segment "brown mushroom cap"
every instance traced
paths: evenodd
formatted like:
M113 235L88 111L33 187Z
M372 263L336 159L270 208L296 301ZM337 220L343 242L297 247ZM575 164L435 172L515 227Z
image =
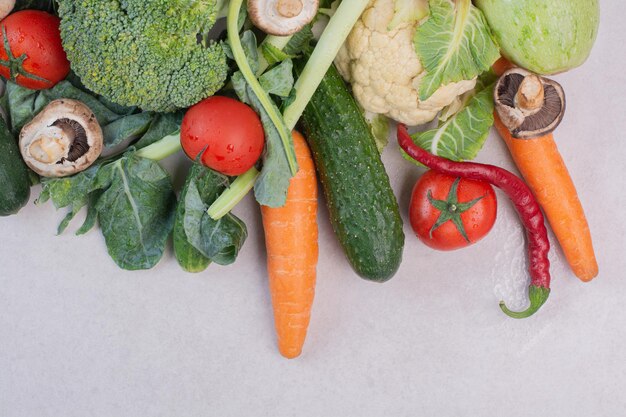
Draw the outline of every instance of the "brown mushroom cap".
M560 84L552 80L542 77L520 68L514 68L504 73L497 82L494 91L495 108L504 125L510 130L513 137L527 139L545 135L553 131L560 123L563 117L565 109L565 94Z
M20 151L25 162L35 172L46 177L61 177L71 175L86 169L100 156L103 146L103 136L101 128L93 112L84 103L71 99L59 99L51 102L34 118L22 128L19 138Z
M296 33L313 20L317 13L319 2L318 0L248 0L248 12L251 19L255 26L269 34L279 36L287 36Z

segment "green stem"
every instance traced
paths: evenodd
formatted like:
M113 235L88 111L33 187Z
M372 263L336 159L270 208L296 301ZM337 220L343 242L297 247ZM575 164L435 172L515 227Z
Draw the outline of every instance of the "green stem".
M138 150L135 154L141 157L158 161L166 158L180 151L182 148L180 141L180 132L172 135L166 136L158 141Z
M243 198L253 187L260 173L254 166L252 168L236 178L234 182L219 196L207 210L207 214L214 220L218 220L230 212Z
M259 58L257 76L261 75L268 69L269 65L263 53L263 45L271 45L281 50L285 48L293 36L292 35L286 36L282 36L268 35L262 42L258 49L258 54Z
M298 170L297 162L291 141L291 129L286 126L278 109L267 93L260 84L249 64L242 46L237 25L239 15L243 0L231 0L227 20L227 28L228 38L234 58L241 73L263 107L280 136L292 176L296 174Z
M260 85L249 65L240 42L237 24L238 16L243 0L231 0L227 22L228 36L232 51L240 71L265 108L280 134L279 127L285 126L288 132L294 128L301 115L354 25L368 4L370 0L356 0L349 2L342 2L330 20L304 70L294 86L297 92L296 100L286 109L281 120L279 115L274 115L269 110L276 109L269 97ZM253 186L260 173L253 167L234 181L230 188L225 191L209 208L208 213L213 219L217 220L233 208ZM292 36L283 37L268 35L263 42L282 50L288 43ZM262 54L262 45L259 49L259 74L263 73L269 65ZM281 133L281 137L289 160L290 152L285 139ZM276 124L274 116L281 122Z
M529 285L529 295L530 303L529 307L525 310L520 312L515 312L508 309L503 301L500 302L500 307L504 313L513 318L520 319L529 317L538 311L541 306L545 303L548 298L551 289L547 288L533 285Z
M285 110L283 114L285 124L290 130L294 128L299 119L337 54L356 22L371 0L352 0L341 2L321 36L310 58L294 86L297 93L296 98Z

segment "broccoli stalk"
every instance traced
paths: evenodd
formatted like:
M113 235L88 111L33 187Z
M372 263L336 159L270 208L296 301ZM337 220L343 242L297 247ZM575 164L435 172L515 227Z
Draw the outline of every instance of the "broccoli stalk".
M352 28L369 3L369 0L353 0L341 2L329 21L301 75L295 83L296 98L283 112L283 123L289 130L293 129L333 61ZM252 189L258 176L258 171L254 167L236 179L230 187L209 207L208 213L215 221L227 213ZM231 0L228 18L228 34L233 46L233 41L238 42L239 37L237 24L239 13L243 0ZM254 83L259 84L251 70L244 72L242 68L250 68L242 49L238 54L233 47L233 53L237 63L248 83L254 88ZM284 49L290 38L269 37L268 42L279 49ZM263 65L267 68L267 62Z

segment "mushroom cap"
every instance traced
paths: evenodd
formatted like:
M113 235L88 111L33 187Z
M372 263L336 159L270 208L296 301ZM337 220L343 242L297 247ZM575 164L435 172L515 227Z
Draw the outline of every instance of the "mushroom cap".
M14 0L0 0L0 20L3 19L10 14L13 9L14 9L16 1Z
M542 77L521 68L514 68L507 71L498 79L494 91L495 108L504 125L510 130L514 138L529 139L545 135L553 131L560 123L564 115L566 104L564 91L560 84L555 81Z
M318 0L248 0L248 13L254 25L268 34L279 36L284 36L291 35L297 32L313 20L317 13L319 2Z
M101 153L103 148L103 136L101 128L94 114L86 105L79 101L70 99L59 99L51 102L27 124L22 129L19 136L19 145L22 156L27 165L35 172L46 177L64 177L84 170L94 163Z

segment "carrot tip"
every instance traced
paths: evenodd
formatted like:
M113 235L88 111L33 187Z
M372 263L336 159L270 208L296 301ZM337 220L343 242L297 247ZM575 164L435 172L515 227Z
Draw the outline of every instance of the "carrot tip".
M291 347L293 348L279 348L280 352L282 356L288 359L293 359L297 357L301 354L302 349L300 348L295 348Z
M520 312L515 312L508 309L503 301L500 302L500 307L504 313L513 318L519 319L526 318L531 316L538 311L541 306L545 303L548 298L551 289L547 288L533 285L529 285L529 295L530 303L529 307L525 310Z

